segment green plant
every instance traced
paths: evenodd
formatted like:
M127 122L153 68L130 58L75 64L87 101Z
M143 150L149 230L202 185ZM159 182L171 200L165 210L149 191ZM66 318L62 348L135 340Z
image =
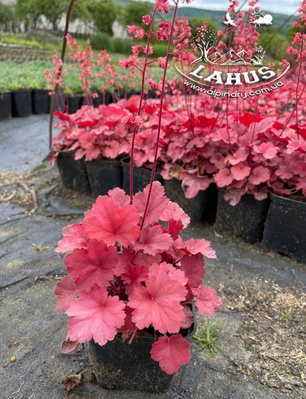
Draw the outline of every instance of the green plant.
M212 355L216 355L217 353L217 346L219 338L219 332L214 323L208 319L198 325L196 336L195 334L194 339L195 340L200 349L208 352Z
M90 37L90 45L91 43L93 49L96 50L103 50L112 51L112 37L107 34L107 33L100 32L95 34Z

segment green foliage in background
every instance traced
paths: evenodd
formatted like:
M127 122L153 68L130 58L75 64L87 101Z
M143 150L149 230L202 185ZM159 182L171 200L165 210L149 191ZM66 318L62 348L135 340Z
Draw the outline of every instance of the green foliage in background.
M112 27L113 23L116 18L116 8L112 0L106 0L102 2L99 0L89 0L87 6L93 20L98 31L111 35L113 34Z

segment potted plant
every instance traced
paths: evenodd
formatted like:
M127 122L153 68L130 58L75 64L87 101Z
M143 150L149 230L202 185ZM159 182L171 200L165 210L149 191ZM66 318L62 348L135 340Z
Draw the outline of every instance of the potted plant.
M306 240L304 231L306 223L306 167L306 151L305 126L292 124L287 130L285 138L282 136L283 126L279 124L278 134L275 137L277 147L281 149L278 159L278 167L274 174L271 183L271 188L270 197L271 203L265 225L263 240L265 247L269 249L292 257L300 261L306 261Z
M189 223L189 218L180 207L165 196L164 189L158 181L153 183L151 201L146 209L150 186L136 194L132 205L129 197L119 188L110 191L107 196L100 196L80 223L68 226L63 230L63 237L57 248L57 252L69 252L65 259L67 274L57 286L55 292L58 298L57 310L65 312L70 318L67 337L62 347L66 353L75 349L78 345L89 342L97 381L103 387L113 389L132 389L153 392L161 392L167 389L171 380L170 376L190 361L190 345L188 339L195 323L194 305L201 314L211 315L221 307L221 302L214 290L202 285L205 274L204 257L215 258L215 253L208 241L201 239L183 240L180 235ZM159 363L160 371L155 362Z
M34 81L29 83L29 87L33 88L32 89L32 99L33 113L36 114L48 114L50 111L50 96L48 90L42 85L38 82Z
M26 117L31 115L32 113L32 90L30 89L25 88L21 83L22 82L15 82L11 85L12 91L12 108L13 116L18 117Z
M1 90L0 93L0 120L10 118L12 115L12 99L11 92L9 91Z

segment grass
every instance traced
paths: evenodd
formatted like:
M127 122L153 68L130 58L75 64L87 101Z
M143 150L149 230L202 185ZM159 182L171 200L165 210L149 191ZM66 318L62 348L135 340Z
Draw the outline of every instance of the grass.
M207 319L199 324L197 331L194 337L194 339L197 344L201 350L206 352L210 354L211 356L215 356L219 350L217 349L219 337L219 332L215 325L211 320Z

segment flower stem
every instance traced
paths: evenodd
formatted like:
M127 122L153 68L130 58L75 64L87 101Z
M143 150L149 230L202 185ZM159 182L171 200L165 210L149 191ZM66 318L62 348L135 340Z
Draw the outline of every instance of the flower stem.
M148 50L151 43L151 39L153 31L153 27L156 13L158 8L155 6L153 11L152 18L150 23L149 32L147 38L147 44L144 65L141 71L142 78L141 79L141 90L140 101L137 116L140 116L141 114L144 99L145 83L145 78L148 65L149 52ZM134 203L133 202L133 182L134 162L134 155L135 141L137 133L139 128L137 124L134 127L130 155L130 204ZM140 69L137 67L136 65L137 69Z
M166 79L169 61L170 55L171 45L173 36L174 26L176 18L178 7L179 0L174 2L175 6L172 19L171 28L169 36L167 50L163 76L162 80L162 84L160 100L159 113L159 117L157 134L157 138L155 146L155 151L154 160L149 189L148 197L146 203L145 209L141 225L141 229L143 228L148 210L149 203L151 197L153 184L156 172L157 165L158 151L159 147L162 119L163 108L165 93Z

